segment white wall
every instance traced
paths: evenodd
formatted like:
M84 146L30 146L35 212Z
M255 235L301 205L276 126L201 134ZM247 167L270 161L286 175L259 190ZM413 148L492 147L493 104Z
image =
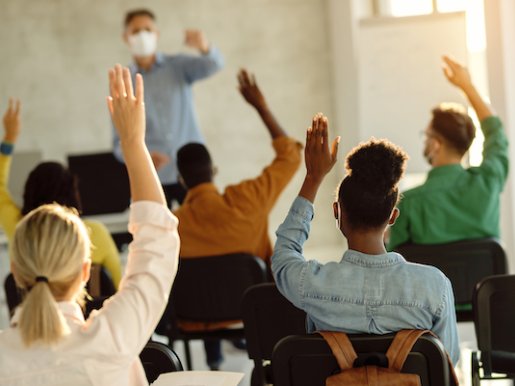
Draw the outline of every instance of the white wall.
M153 0L149 1L101 0L75 1L53 0L0 0L1 69L0 74L0 109L4 109L8 96L13 95L23 99L23 131L17 149L41 149L45 157L64 160L67 153L91 152L110 149L111 129L105 105L107 68L117 62L128 63L130 58L121 38L123 16L126 10L143 5L155 11L161 31L160 48L166 52L182 51L182 30L188 27L201 28L222 51L226 60L226 67L220 74L195 86L195 94L201 126L220 171L217 182L220 187L257 174L273 158L268 135L258 117L239 95L236 89L235 74L240 67L246 66L255 73L277 117L292 135L302 141L312 114L321 110L333 118L328 29L327 0ZM330 202L336 181L334 176L329 178L317 202L318 209L310 245L325 245L335 243L339 236L333 225ZM273 213L270 228L272 233L283 219L292 200L298 191L303 174L303 167L282 197Z

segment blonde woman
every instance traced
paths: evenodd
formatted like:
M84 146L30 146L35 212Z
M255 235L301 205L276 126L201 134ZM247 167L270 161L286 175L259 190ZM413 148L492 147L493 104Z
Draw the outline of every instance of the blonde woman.
M110 94L108 106L119 135L129 175L132 200L129 228L135 240L130 244L127 271L118 292L85 321L76 300L81 293L90 271L90 241L85 225L74 212L56 204L45 205L30 212L18 224L13 238L11 268L18 285L29 290L26 297L11 321L10 327L0 333L0 384L21 385L143 385L147 383L138 355L151 335L164 309L177 270L179 246L177 220L167 208L163 192L144 141L145 119L142 76L136 76L136 95L134 95L129 71L118 65L109 72Z

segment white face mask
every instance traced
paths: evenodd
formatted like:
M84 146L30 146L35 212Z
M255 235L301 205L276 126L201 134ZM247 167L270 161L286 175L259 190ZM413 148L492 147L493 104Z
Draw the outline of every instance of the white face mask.
M129 36L128 39L130 50L132 54L137 57L147 57L152 55L156 52L157 42L157 37L156 33L143 30L135 34Z

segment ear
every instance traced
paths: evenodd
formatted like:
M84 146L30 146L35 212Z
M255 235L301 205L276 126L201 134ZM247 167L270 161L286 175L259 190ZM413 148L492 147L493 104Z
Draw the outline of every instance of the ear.
M178 180L182 187L186 190L188 190L188 188L184 180L180 174L178 177Z
M218 167L216 166L212 166L212 177L216 176L218 173Z
M333 202L333 214L335 219L338 220L339 218L338 202Z
M84 261L82 265L82 282L84 282L85 283L89 281L90 277L91 264L91 260L89 258L85 260Z
M388 222L388 225L394 225L395 221L396 221L400 214L400 210L396 207L395 207L392 212L390 218Z

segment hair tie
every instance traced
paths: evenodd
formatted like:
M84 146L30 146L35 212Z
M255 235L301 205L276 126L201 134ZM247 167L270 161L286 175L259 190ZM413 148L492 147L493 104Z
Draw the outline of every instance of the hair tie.
M45 276L38 276L35 278L35 282L44 282L48 283L49 281L47 277Z

